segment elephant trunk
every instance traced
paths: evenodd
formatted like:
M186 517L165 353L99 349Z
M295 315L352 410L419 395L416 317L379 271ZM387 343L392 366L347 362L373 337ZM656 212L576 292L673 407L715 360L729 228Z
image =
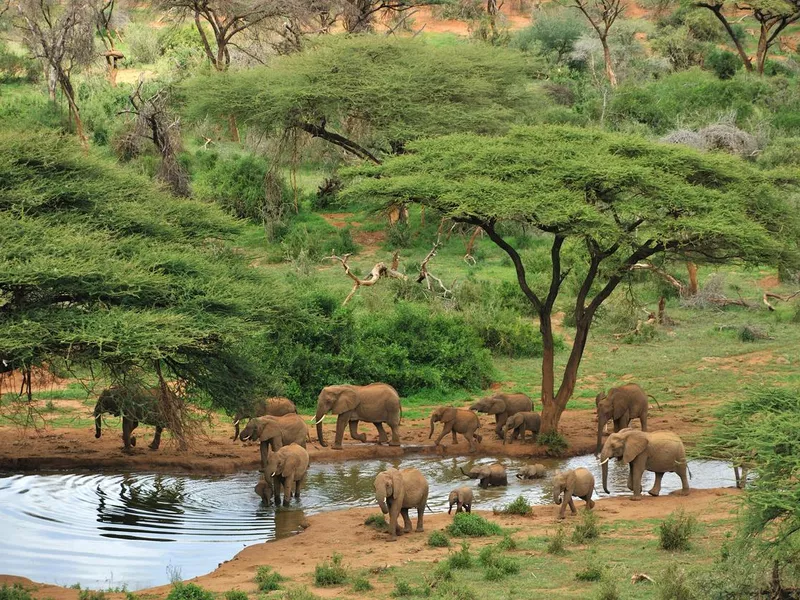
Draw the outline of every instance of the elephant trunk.
M435 416L432 415L430 419L430 428L429 439L432 438L433 432L434 434L434 430L436 419L435 421Z
M559 505L561 504L561 494L562 490L558 487L555 487L553 491L553 500L554 504Z
M463 470L463 467L460 467L461 472L467 477L470 478L472 478L471 475L470 475Z
M101 424L102 410L102 406L100 402L98 402L95 407L94 411L95 427L95 437L100 439L101 435Z
M325 416L326 412L322 406L318 406L315 417L316 425L317 437L319 442L321 446L325 447L328 445L324 440L322 425L322 421Z
M607 483L608 475L608 460L602 463L602 486L605 493L608 494L610 493L608 489Z
M389 508L387 504L385 495L377 491L376 496L376 500L383 514L389 514Z
M602 447L602 433L607 421L605 417L598 415L598 426L597 431L596 450L595 454L600 454Z

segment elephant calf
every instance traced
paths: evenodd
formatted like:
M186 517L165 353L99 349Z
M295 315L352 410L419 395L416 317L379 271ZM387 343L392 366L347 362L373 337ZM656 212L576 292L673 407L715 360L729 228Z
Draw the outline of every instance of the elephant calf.
M461 468L463 474L472 479L479 479L479 483L480 487L485 488L492 486L506 486L508 483L506 469L501 463L495 463L490 465L476 465L471 468L469 472L466 472Z
M573 500L573 496L583 499L586 503L587 509L592 509L595 503L592 499L595 483L594 477L589 470L581 467L576 469L557 473L554 477L553 482L553 500L555 504L560 504L559 519L564 519L567 505L568 504L573 515L577 513Z
M452 508L455 504L457 507L457 513L464 511L471 514L471 507L473 500L473 493L470 487L462 486L450 492L448 500L449 507L448 514L451 514Z
M531 432L532 442L537 438L541 425L541 419L540 414L532 411L522 411L514 414L508 418L502 429L503 435L503 444L505 445L509 439L513 442L520 435L523 443L525 442L525 435L527 431Z
M430 419L430 429L429 440L432 436L434 431L435 423L441 421L444 425L442 431L433 444L438 446L444 436L452 432L453 445L457 443L457 433L462 434L466 438L469 443L470 452L476 452L478 443L482 441L481 435L475 432L480 426L480 422L477 415L473 411L452 407L445 406L436 408L431 414Z
M279 397L274 398L261 399L254 402L250 405L240 409L236 412L233 419L233 423L235 430L232 439L235 440L240 436L240 429L239 425L242 420L265 416L281 416L297 413L295 404L287 398Z
M532 411L533 405L531 399L527 395L520 393L509 394L499 393L492 396L482 398L482 399L470 406L470 410L495 415L495 431L498 439L504 439L503 432L503 427L507 419L518 412L527 411Z
M309 455L305 448L295 443L291 443L272 453L268 462L267 475L264 481L271 484L276 507L281 503L281 488L283 488L283 505L287 507L293 494L296 499L300 499L300 489L305 480L309 464Z
M424 531L423 522L424 510L426 506L429 488L427 481L419 470L413 468L401 470L392 469L379 473L374 481L376 499L383 513L391 515L389 527L390 541L396 541L398 533L398 516L402 513L404 524L403 532L407 533L411 531L411 522L408 514L409 508L416 508L418 517L416 531L420 532Z
M600 453L602 446L602 436L608 422L613 420L614 432L618 432L627 427L632 419L639 419L642 431L647 431L648 427L647 422L649 406L648 397L655 401L654 397L646 393L639 385L633 383L611 388L608 393L602 392L596 396L597 426L597 433L596 454Z
M517 472L516 477L519 479L537 479L544 478L546 474L546 467L539 463L535 463L537 464L524 466Z

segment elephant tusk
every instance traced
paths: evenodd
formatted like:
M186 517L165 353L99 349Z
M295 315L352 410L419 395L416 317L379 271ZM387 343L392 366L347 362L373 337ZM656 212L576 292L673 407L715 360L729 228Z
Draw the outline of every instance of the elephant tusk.
M272 477L276 476L275 475L275 472L273 472L271 476Z
M237 426L239 424L240 420L238 419L233 422L234 427L235 426Z
M314 423L316 425L320 424L324 419L326 415L321 416L318 421L317 419Z
M610 457L600 462L600 465L603 465L607 463L610 459Z

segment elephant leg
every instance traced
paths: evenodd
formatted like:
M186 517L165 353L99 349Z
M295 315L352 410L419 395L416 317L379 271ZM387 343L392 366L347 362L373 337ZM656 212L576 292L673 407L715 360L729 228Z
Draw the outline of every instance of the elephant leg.
M133 430L133 421L127 417L123 417L122 430L122 437L125 451L129 451L133 445L135 447L135 438L131 434Z
M271 473L267 473L268 459L270 446L268 441L262 441L260 445L261 469L263 473L266 480L269 481L271 477Z
M453 445L457 444L458 443L457 436L457 431L456 433L455 429L451 428L452 430L452 435Z
M641 500L642 488L642 479L646 462L646 457L644 452L631 463L631 473L633 497L634 500Z
M280 477L273 478L273 494L274 502L276 507L280 506L281 502L280 496L282 483Z
M503 431L502 431L508 417L505 413L501 413L496 415L496 425L495 429L496 435L498 439L504 439Z
M639 417L642 432L643 431L647 431L647 416L648 415L644 414Z
M231 439L234 441L238 439L240 431L240 429L238 421L237 421L235 425L234 424L235 430L234 436Z
M401 445L400 440L399 425L399 421L395 422L387 421L392 433L392 437L390 443L389 441L389 446L393 446L396 447Z
M390 541L396 541L398 533L398 519L400 511L399 509L395 511L394 509L390 507L390 522L389 527L390 537Z
M624 427L622 418L618 418L620 419L613 419L614 428L614 432L618 432Z
M460 501L458 501L457 504L457 511L455 512L459 513L463 511L463 503Z
M438 446L441 442L441 441L446 434L446 424L445 426L437 437L434 443L435 446Z
M407 533L411 532L412 528L412 524L409 515L409 508L402 508L401 513L403 520L403 533Z
M293 479L290 477L286 477L284 480L284 489L283 506L289 506L293 488Z
M648 492L649 495L654 496L659 496L661 488L661 484L664 473L662 472L655 472L655 481L652 488Z
M424 532L424 522L423 524L425 506L425 502L417 507L417 521L416 532Z
M568 502L566 496L566 494L564 498L561 502L558 517L559 520L563 520L565 517L565 513Z
M156 450L159 448L163 429L161 426L156 426L153 440L149 446L151 450Z
M574 504L574 501L572 497L569 498L568 504L572 514L577 514L577 510Z
M352 439L357 440L363 443L367 441L367 437L366 434L358 432L358 427L359 421L355 420L349 420L349 426L350 434Z
M465 504L465 509L467 513L471 513L471 504Z
M346 425L349 421L349 418L343 415L339 415L337 419L336 428L336 433L334 443L331 449L342 450L342 442Z
M627 480L627 487L629 490L633 490L633 465L629 463L629 472Z
M453 426L452 421L444 424L443 428L437 440L436 444L438 445L444 437L451 433L455 444L455 433L453 430Z
M378 444L388 443L388 437L382 423L380 422L373 423L378 431Z
M582 498L585 502L586 504L586 508L590 510L594 508L595 504L591 497L591 492L589 495L585 496Z
M744 483L741 478L740 475L739 467L735 465L734 464L733 470L734 468L734 473L735 477L736 485L737 488L741 489L744 487Z
M681 479L682 489L679 495L684 495L688 494L690 489L687 474L688 465L684 464L677 472L677 473ZM746 476L746 472L743 468L743 475ZM744 478L743 481L744 484Z
M469 433L464 437L466 437L469 443L469 453L473 453L477 451L477 443L476 441L474 432L470 433Z

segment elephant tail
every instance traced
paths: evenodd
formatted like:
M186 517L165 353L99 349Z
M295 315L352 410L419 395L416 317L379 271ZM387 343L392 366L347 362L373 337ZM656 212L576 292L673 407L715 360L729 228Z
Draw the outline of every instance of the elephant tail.
M656 404L659 410L663 410L662 408L655 397L653 395L649 394L646 395L653 400Z
M402 404L400 404L400 423L402 423L403 417L403 413Z
M425 505L427 509L430 513L434 512L432 508L427 504L427 501Z

